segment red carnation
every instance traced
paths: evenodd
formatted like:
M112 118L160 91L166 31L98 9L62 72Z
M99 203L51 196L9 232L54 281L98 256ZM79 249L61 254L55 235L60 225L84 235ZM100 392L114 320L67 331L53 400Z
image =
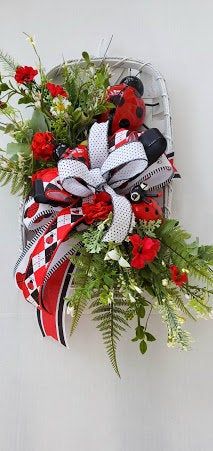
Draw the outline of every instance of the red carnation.
M38 73L37 69L33 69L32 67L26 66L18 66L15 73L15 79L17 83L23 84L27 84L33 81L34 78Z
M52 96L52 97L56 97L60 95L60 96L67 97L68 97L68 93L65 91L61 85L57 85L49 82L46 85L46 87Z
M179 268L175 265L171 265L169 268L172 282L176 284L176 285L181 287L184 284L188 282L188 276L186 272L181 272Z
M35 160L42 160L46 161L51 160L53 156L53 152L55 147L53 134L50 132L36 132L33 137L33 139L31 145L32 150Z
M160 244L159 240L152 238L147 237L143 238L142 238L137 234L133 234L133 235L129 237L129 239L133 246L132 253L133 257L131 261L131 266L136 269L142 269L148 263L152 262L156 257L158 253L160 248Z
M111 199L110 195L104 192L96 194L95 194L92 199L92 203L84 203L82 206L82 210L85 217L85 220L87 224L91 224L96 221L101 220L105 220L108 216L112 209Z

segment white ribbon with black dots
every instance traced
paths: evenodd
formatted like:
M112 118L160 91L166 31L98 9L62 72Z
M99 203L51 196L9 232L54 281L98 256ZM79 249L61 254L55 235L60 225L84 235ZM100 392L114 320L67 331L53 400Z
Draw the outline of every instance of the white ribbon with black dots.
M142 173L147 168L147 157L143 145L139 141L128 143L110 153L108 147L108 122L100 123L96 123L90 128L88 150L89 154L91 170L83 163L79 161L70 159L61 159L58 164L59 178L64 189L70 193L85 198L97 192L105 191L111 196L113 207L113 219L112 224L104 237L105 242L113 241L119 243L125 239L131 229L134 218L130 202L122 195L116 193L116 190L124 183Z

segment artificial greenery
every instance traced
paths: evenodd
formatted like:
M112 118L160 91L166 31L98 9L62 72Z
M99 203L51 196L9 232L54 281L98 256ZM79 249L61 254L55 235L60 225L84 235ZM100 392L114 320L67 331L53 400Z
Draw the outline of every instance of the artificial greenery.
M103 62L98 66L94 65L87 52L83 52L81 64L70 65L65 62L60 67L61 84L68 94L66 99L61 97L53 98L47 88L47 83L52 81L45 72L33 38L27 35L28 40L32 46L38 60L38 79L26 84L19 84L15 82L14 75L19 64L14 61L12 57L0 50L0 66L2 73L0 71L0 130L13 139L13 153L8 152L8 148L0 153L0 180L5 186L8 182L12 184L11 193L26 196L30 191L31 187L30 178L33 172L43 167L42 162L35 162L30 148L33 136L37 132L50 131L54 135L55 147L60 144L65 144L73 148L88 137L88 132L96 117L115 106L106 100L106 90L109 85L110 74L108 65ZM23 104L33 112L30 120L23 118L21 111L9 102L14 99L18 105ZM54 160L46 166L55 166ZM28 145L29 152L24 150L24 145ZM14 145L22 143L23 147Z
M134 329L132 340L137 346L142 355L147 352L148 345L157 339L149 329L151 316L154 310L159 313L167 328L169 346L176 346L185 350L191 347L191 336L185 329L185 322L187 318L193 321L200 317L205 318L212 315L211 298L213 281L211 265L213 265L213 246L200 245L198 240L192 241L189 233L182 229L178 221L173 219L137 220L132 232L138 241L134 248L134 236L129 236L120 244L104 242L103 238L112 221L113 212L99 223L94 219L87 229L78 233L79 246L76 255L70 258L75 268L71 293L67 300L68 308L72 313L71 335L74 332L85 309L89 309L103 340L108 355L115 372L120 376L117 358L117 345L122 333L132 324ZM95 121L108 117L115 106L108 101L107 90L109 86L110 70L104 59L98 66L92 62L87 52L83 52L80 63L72 64L64 61L55 75L61 85L57 85L48 77L43 66L33 38L27 35L37 59L37 68L19 65L6 52L0 51L0 130L12 140L4 149L0 149L0 183L4 185L11 183L11 194L19 194L26 199L31 193L32 185L31 181L32 175L41 169L56 167L56 148L62 144L72 149L82 143L87 143L90 128ZM31 117L25 118L21 109L16 107L14 103L27 107ZM44 139L40 149L33 147L34 138ZM140 259L148 239L146 260ZM50 146L50 153L45 146ZM133 262L136 254L138 259ZM150 253L152 245L154 250Z
M145 354L149 342L155 341L153 334L148 330L149 320L153 311L158 311L167 327L168 335L168 345L179 347L184 350L191 348L191 335L183 328L187 317L193 321L200 317L207 317L211 315L210 297L213 292L210 287L213 283L211 266L213 246L200 246L198 242L189 242L190 235L182 229L176 220L168 219L153 221L138 221L135 228L140 237L150 236L161 241L161 248L156 259L141 270L134 269L130 266L131 256L131 245L128 239L120 245L113 243L103 243L103 236L111 220L111 215L107 220L90 227L79 235L82 245L79 254L71 259L76 266L74 281L75 290L67 300L69 307L74 307L74 312L72 324L72 332L76 327L84 308L92 308L91 312L103 337L103 341L113 367L118 375L119 373L116 354L116 342L129 323L135 322L135 335L131 341L138 343L141 353ZM170 264L178 264L179 270L189 275L188 282L179 287L171 279L169 268ZM198 286L193 283L195 278L204 282L206 286Z

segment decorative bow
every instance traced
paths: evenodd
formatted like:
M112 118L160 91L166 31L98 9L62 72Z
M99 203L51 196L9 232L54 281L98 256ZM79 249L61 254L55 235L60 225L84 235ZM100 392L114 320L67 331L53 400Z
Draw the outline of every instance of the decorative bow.
M128 181L131 181L139 176L146 168L148 163L146 154L143 145L138 141L128 143L122 146L110 153L108 147L108 122L98 124L96 122L91 128L89 135L89 144L88 149L90 161L90 169L83 163L79 161L71 159L61 159L58 164L59 178L64 189L70 193L79 197L86 198L97 192L104 191L108 193L111 197L113 206L113 223L104 237L105 242L113 241L119 243L123 241L131 230L134 218L130 202L122 194L122 186L125 182L125 192L128 185ZM120 194L116 192L118 189Z
M25 202L23 220L23 226L28 232L27 244L18 260L15 269L15 275L17 283L27 301L37 306L37 317L39 326L44 336L50 336L67 346L64 316L66 311L66 304L64 300L71 284L74 267L69 258L72 254L78 252L80 244L72 233L84 220L81 207L74 207L76 200L65 193L68 192L84 199L99 191L104 191L111 195L113 206L113 222L103 240L119 242L123 240L129 232L134 218L130 204L125 196L136 183L145 183L149 189L156 189L163 186L170 181L174 174L172 166L164 154L157 162L147 168L147 158L142 144L136 140L131 142L127 139L125 130L119 131L114 137L115 143L109 150L107 140L108 122L92 125L89 137L89 145L90 169L82 162L68 158L60 160L57 168L49 168L34 177L39 183L36 200L32 197Z

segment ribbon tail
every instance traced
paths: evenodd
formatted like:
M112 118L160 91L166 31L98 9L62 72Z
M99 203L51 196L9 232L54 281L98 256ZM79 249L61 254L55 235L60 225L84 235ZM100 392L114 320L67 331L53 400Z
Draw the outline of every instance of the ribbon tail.
M133 214L130 202L123 196L116 194L112 188L107 185L104 190L111 196L113 205L113 220L111 225L109 229L103 238L103 242L108 242L112 241L116 243L121 243L127 236L131 231L134 221L134 214Z
M44 337L49 336L58 341L64 346L69 347L67 337L67 331L68 327L66 327L66 303L65 298L69 292L70 286L72 282L72 275L74 270L74 266L68 258L67 258L54 273L50 278L47 283L44 290L44 294L45 298L51 302L52 310L51 314L43 309L37 309L37 319L41 332Z

